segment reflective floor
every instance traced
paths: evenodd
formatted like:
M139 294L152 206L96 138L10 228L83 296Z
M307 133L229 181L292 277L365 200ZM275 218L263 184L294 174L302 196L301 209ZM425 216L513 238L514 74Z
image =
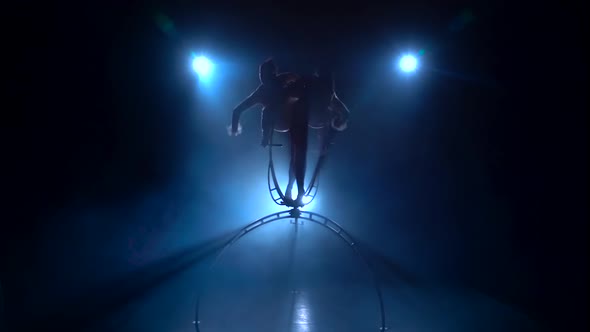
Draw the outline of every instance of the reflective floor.
M302 225L282 221L266 226L247 235L225 252L212 272L199 311L199 326L201 332L235 331L270 332L278 331L295 332L338 332L380 331L381 321L379 301L371 274L364 262L348 245L332 232L320 226L307 222ZM386 328L393 331L481 331L534 330L524 317L519 316L508 308L483 297L457 290L430 287L426 290L397 281L382 284L385 301Z
M380 319L379 303L370 272L361 259L348 245L332 232L312 223L294 224L287 221L280 221L256 230L244 237L224 253L215 269L211 273L212 278L202 299L199 318L201 331L290 331L294 332L313 331L378 331Z
M212 306L204 309L200 326L202 331L289 331L293 332L322 331L378 331L379 323L377 317L374 304L370 303L366 297L362 298L355 296L343 296L338 289L311 289L309 290L297 290L286 293L277 291L253 292L249 295L242 291L240 299L232 300L229 296L222 300L223 294L219 294L219 303L228 303L222 310Z
M110 319L110 323L93 330L155 331L185 332L196 331L196 323L201 332L275 332L279 331L292 332L340 332L379 331L381 326L379 304L371 275L361 259L338 237L320 226L309 223L296 226L286 220L267 225L248 234L226 251L213 270L203 265L184 272L160 286ZM382 287L388 331L476 331L480 332L505 331L542 331L536 325L512 307L470 290L430 284L411 284L401 278L384 280ZM199 308L199 323L195 322L196 293L200 287L204 287Z

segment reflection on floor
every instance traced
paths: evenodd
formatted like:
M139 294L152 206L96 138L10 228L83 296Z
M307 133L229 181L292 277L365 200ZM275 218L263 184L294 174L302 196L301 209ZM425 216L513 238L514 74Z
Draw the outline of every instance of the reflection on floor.
M231 299L235 294L217 293L216 299L208 298L210 304L219 301L220 305L204 308L201 320L201 328L203 332L210 331L293 331L378 331L378 306L367 290L359 289L344 293L335 288L324 288L322 289L294 290L290 292L279 292L275 290L240 292L238 298Z
M281 331L294 332L339 332L380 331L379 303L370 272L359 257L348 246L332 233L315 224L294 225L284 222L269 225L242 239L226 252L212 275L200 312L200 332L236 331L269 332ZM521 331L533 330L524 319L509 309L487 299L451 290L437 289L421 290L395 280L382 286L386 295L387 328L392 331L507 331L513 329Z
M195 291L204 285L205 290L201 298L198 325L201 332L333 332L367 332L380 330L379 304L370 274L366 267L353 251L336 236L320 226L309 223L297 226L285 220L267 225L248 234L225 252L211 273L205 273L208 269L202 266L186 272L157 289L137 303L132 304L113 319L112 325L103 326L101 330L195 332ZM539 331L538 327L512 308L469 290L409 284L401 280L385 280L383 287L388 331L436 332L440 331L469 332Z
M378 330L379 308L370 273L355 252L336 236L313 224L300 225L284 222L269 225L242 239L225 253L213 274L214 278L208 287L202 301L200 324L201 331L298 331L367 331Z

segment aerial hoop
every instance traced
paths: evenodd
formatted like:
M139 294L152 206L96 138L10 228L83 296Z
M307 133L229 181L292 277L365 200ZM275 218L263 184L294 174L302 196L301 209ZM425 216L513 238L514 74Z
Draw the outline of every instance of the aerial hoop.
M269 146L269 162L267 176L268 188L271 198L276 204L294 208L300 208L313 202L317 194L319 182L319 173L325 159L325 154L320 154L310 182L304 196L307 197L306 202L301 204L294 204L293 200L286 198L280 187L277 179L273 161L272 146L279 147L283 144L272 144L272 133Z
M270 214L255 221L249 224L243 228L224 245L215 257L209 269L210 274L212 272L226 250L236 243L240 239L247 234L264 225L280 220L289 219L294 220L297 225L300 219L309 221L322 226L331 231L347 244L360 258L367 268L373 280L375 290L379 306L380 324L379 331L387 331L384 304L381 288L375 272L369 262L359 249L358 245L350 235L339 224L328 218L319 214L294 208L292 209ZM197 332L207 332L200 329L201 319L199 315L200 311L200 302L203 290L197 295L195 317L194 324Z

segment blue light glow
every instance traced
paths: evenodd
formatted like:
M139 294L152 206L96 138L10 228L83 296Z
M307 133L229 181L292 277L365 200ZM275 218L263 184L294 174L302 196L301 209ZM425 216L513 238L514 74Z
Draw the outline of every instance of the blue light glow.
M203 56L196 56L192 62L192 67L199 77L201 81L206 81L210 80L214 69L214 64L207 57Z
M416 57L412 55L403 55L399 61L399 68L404 72L408 73L413 72L417 69L418 65L418 61Z
M314 200L312 196L305 195L302 199L303 204L305 204L306 205L300 209L303 210L310 211L314 208L317 198L317 196ZM293 190L293 191L291 194L292 197L291 198L295 200L297 197L297 190Z

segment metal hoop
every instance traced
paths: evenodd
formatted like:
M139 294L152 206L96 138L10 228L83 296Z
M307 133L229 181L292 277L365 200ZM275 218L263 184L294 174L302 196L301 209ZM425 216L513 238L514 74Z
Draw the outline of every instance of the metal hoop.
M272 200L278 205L291 206L286 203L287 202L278 182L276 175L272 154L272 146L283 146L280 144L272 144L272 133L269 146L269 162L267 174L268 189ZM325 155L320 155L316 164L312 178L312 179L305 193L305 197L310 197L310 200L306 203L298 207L302 207L311 203L317 195L319 183L319 172L325 160ZM278 196L277 198L275 195L275 191Z

